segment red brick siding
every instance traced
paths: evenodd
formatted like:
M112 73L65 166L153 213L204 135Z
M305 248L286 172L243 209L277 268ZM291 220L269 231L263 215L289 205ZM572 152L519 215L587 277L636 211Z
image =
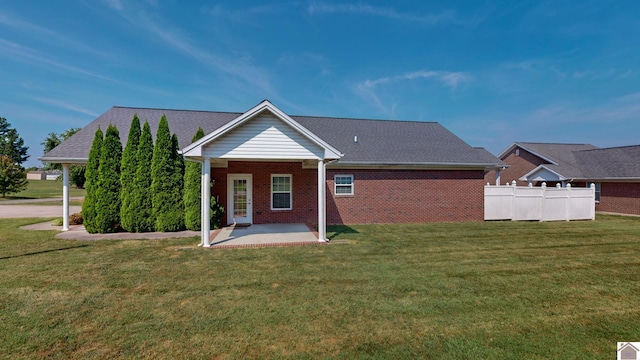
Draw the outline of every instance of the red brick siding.
M327 170L327 224L399 223L477 221L483 221L484 209L483 171L374 170ZM334 195L334 174L350 174L354 176L354 196Z
M596 204L596 211L610 212L628 214L640 215L640 183L617 183L607 182L605 183L601 183L601 191L600 202Z
M482 221L484 214L483 171L371 170L335 170L327 169L327 224L401 223L475 221ZM317 224L317 169L302 169L301 163L275 162L229 162L228 168L212 168L212 179L216 181L212 188L212 194L227 209L227 174L253 174L253 224L274 223L300 223ZM292 174L293 191L292 198L293 210L270 210L270 195L271 174ZM355 192L353 196L334 196L334 174L354 174L354 186ZM228 220L225 213L223 224Z
M511 166L501 171L501 184L510 183L515 179L518 186L526 186L527 182L517 180L521 177L540 165L548 162L518 147L516 147L503 158L502 160ZM485 176L485 185L488 181L491 185L495 185L496 176L495 171L490 171ZM515 154L517 149L519 149L519 157Z
M227 174L252 174L253 216L253 223L257 224L274 223L300 223L317 224L317 169L303 169L301 162L254 162L230 161L227 169L212 168L212 177L216 182L212 189L212 195L219 196L219 200L227 209ZM271 210L271 174L292 174L292 210ZM223 218L223 223L227 222L226 213Z

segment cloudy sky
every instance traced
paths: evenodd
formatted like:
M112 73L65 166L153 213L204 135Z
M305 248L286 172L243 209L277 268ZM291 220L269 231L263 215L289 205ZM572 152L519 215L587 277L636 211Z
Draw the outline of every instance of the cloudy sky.
M266 3L259 1L98 0L28 1L0 0L0 116L7 119L26 141L31 157L26 166L40 165L41 143L48 133L84 126L114 105L125 106L243 112L266 98L288 114L439 122L473 146L482 146L496 154L515 141L591 143L600 147L640 144L640 1L435 1L351 2L301 1Z

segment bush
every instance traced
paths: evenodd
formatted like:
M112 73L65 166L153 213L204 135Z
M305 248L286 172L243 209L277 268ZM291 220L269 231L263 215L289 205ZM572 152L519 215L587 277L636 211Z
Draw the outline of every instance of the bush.
M71 225L81 225L83 224L83 220L82 213L75 213L71 215L70 214L69 223Z

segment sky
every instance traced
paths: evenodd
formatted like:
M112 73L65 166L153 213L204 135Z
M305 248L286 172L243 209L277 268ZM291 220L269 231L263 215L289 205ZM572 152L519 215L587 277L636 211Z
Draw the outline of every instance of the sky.
M473 146L483 146L496 155L515 141L585 143L606 147L640 144L640 1L614 1L358 1L354 2L306 1L277 2L249 1L107 0L24 1L0 0L0 117L5 117L24 139L31 157L23 166L39 166L43 148L40 143L51 133L84 126L113 106L244 112L266 98L288 115L302 115L438 122Z

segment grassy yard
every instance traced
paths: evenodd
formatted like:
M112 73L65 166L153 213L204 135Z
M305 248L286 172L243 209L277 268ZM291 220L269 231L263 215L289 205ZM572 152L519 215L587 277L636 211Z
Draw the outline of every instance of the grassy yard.
M5 198L0 197L0 205L4 199L5 200L32 199L53 198L62 198L62 181L44 180L28 180L28 188L21 192L9 195ZM76 197L85 196L85 189L77 189L70 185L69 194L70 197Z
M274 358L412 358L478 359L497 358L615 358L616 341L640 341L640 218L599 216L595 222L548 223L508 222L333 227L328 235L335 240L330 246L223 250L195 249L196 238L178 240L77 242L54 239L53 232L22 232L17 227L37 220L0 220L0 357L13 358Z

